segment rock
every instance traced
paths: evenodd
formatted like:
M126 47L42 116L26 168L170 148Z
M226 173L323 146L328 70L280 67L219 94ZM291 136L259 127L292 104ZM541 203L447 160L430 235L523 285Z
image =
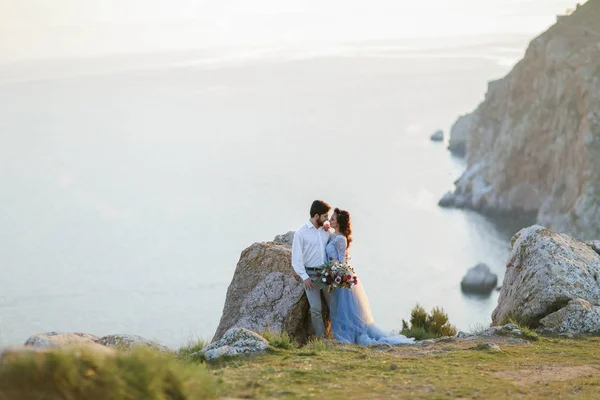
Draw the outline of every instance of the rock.
M430 140L432 141L439 142L444 140L444 135L442 130L439 130L430 136Z
M278 244L282 244L283 245L288 246L291 248L294 236L295 231L290 231L286 233L281 235L277 235L274 239L273 242Z
M64 350L67 351L76 350L78 353L83 352L91 352L103 356L113 356L117 354L116 350L91 342L85 342L71 342L61 346L49 346L45 347L27 346L16 346L0 347L0 365L2 365L4 360L11 358L25 356L33 353L40 354Z
M212 360L224 356L234 356L260 353L266 351L269 347L268 341L256 333L244 328L232 328L225 333L221 339L212 343L203 349L202 351L206 360Z
M492 336L496 335L500 332L502 331L502 327L498 326L491 326L485 331L480 335L485 336Z
M587 241L586 244L593 250L598 254L600 255L600 240L594 240L592 241Z
M570 301L567 305L556 312L548 315L540 320L540 326L547 331L558 333L596 333L600 332L600 306L594 306L588 301L581 299L576 299Z
M520 336L524 334L523 333L520 329L514 329L510 332L512 333Z
M85 345L93 347L98 346L105 348L111 348L123 350L129 350L139 346L151 347L163 351L168 351L169 349L161 345L139 336L122 334L118 335L112 335L101 337L95 335L84 333L68 333L48 332L50 333L37 334L29 338L25 343L25 347L44 348L69 347L75 345Z
M243 251L228 290L221 319L212 341L219 340L227 330L236 327L246 328L255 332L261 332L268 330L278 333L286 332L291 336L302 342L306 341L309 330L308 304L301 279L296 274L291 265L291 247L283 244L289 242L291 234L287 233L276 242L255 243Z
M94 340L99 338L97 336L85 333L69 333L50 332L46 333L42 333L34 335L27 339L24 345L27 346L37 348L43 348L62 347L75 344L94 344Z
M393 371L398 369L398 365L394 363L393 362L390 366L390 370L392 370Z
M493 343L488 343L486 344L489 350L492 351L497 352L501 351L501 349L497 344Z
M502 330L507 331L513 331L519 328L514 324L510 323L502 326Z
M462 338L460 339L468 338L474 335L471 334L466 332L460 331L456 334L456 338Z
M572 299L583 299L597 306L600 300L600 256L583 242L563 234L559 234L538 225L520 230L512 239L512 247L507 264L505 277L499 297L497 306L492 315L493 324L500 324L510 316L526 325L537 327L540 320L566 306Z
M21 348L12 348L12 351L48 351L59 348L69 349L73 348L86 349L100 353L107 354L114 354L113 350L95 342L97 336L85 333L67 333L49 332L47 333L37 334L27 339L23 347Z
M448 192L439 200L438 205L441 207L453 207L455 204L455 200L454 196L452 192Z
M496 352L500 352L501 350L499 346L497 344L493 343L487 343L483 344L480 344L474 347L475 350L489 351Z
M169 348L137 335L115 334L117 335L110 335L94 339L94 342L110 348L113 348L121 350L130 350L139 347L149 347L161 351L170 351Z
M490 83L484 100L473 113L466 141L467 168L455 187L456 207L467 207L484 213L532 215L537 223L578 238L587 239L600 238L600 122L600 84L598 64L600 53L597 35L583 35L585 31L599 30L600 10L596 2L588 1L571 15L562 17L561 23L552 27L531 42L523 58L506 77ZM451 131L450 144L454 136ZM572 30L576 25L578 32Z
M461 288L463 292L472 293L488 294L492 292L496 286L498 280L497 275L491 272L489 267L485 264L481 263L474 267L470 268L467 273L463 278L461 282Z
M573 339L574 337L575 336L571 333L560 333L558 336L562 338Z
M456 156L464 157L466 155L467 145L467 141L470 129L472 124L473 118L473 114L471 113L459 117L452 127L450 131L450 136L448 149Z

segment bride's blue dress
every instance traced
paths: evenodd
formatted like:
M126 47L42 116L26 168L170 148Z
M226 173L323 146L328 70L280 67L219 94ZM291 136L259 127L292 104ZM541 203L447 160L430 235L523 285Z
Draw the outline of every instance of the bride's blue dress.
M356 344L366 346L376 344L388 344L393 345L413 343L414 339L398 334L390 334L375 326L367 296L366 296L360 278L358 284L349 289L336 288L331 295L330 310L331 328L335 339L339 342L345 344ZM342 235L337 235L332 237L326 247L327 260L344 262L346 258L346 238Z

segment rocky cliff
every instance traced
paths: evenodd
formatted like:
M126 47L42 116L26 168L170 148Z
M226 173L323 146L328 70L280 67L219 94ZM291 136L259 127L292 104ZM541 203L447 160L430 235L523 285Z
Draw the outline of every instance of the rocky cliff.
M575 10L571 15L558 17L556 24L531 42L524 57L505 78L490 83L484 100L471 116L466 143L467 169L457 182L454 193L444 198L444 205L469 208L492 213L531 213L537 215L537 222L550 228L582 238L600 238L600 135L600 0L591 0Z

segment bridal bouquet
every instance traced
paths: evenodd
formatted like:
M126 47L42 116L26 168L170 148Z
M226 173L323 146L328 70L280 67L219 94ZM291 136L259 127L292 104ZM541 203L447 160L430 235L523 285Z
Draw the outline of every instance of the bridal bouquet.
M316 274L312 279L315 281L322 281L328 288L330 292L335 288L345 288L350 289L359 282L352 267L345 262L331 261L321 265L321 271Z

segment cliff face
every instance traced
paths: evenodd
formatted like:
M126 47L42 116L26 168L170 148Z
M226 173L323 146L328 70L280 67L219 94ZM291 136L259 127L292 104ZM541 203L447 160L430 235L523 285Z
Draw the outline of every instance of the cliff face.
M497 213L537 213L538 222L553 229L583 238L600 236L600 0L591 0L568 16L560 17L555 25L532 41L524 57L505 78L490 83L484 100L473 114L467 138L467 170L456 183L456 190L446 204Z

